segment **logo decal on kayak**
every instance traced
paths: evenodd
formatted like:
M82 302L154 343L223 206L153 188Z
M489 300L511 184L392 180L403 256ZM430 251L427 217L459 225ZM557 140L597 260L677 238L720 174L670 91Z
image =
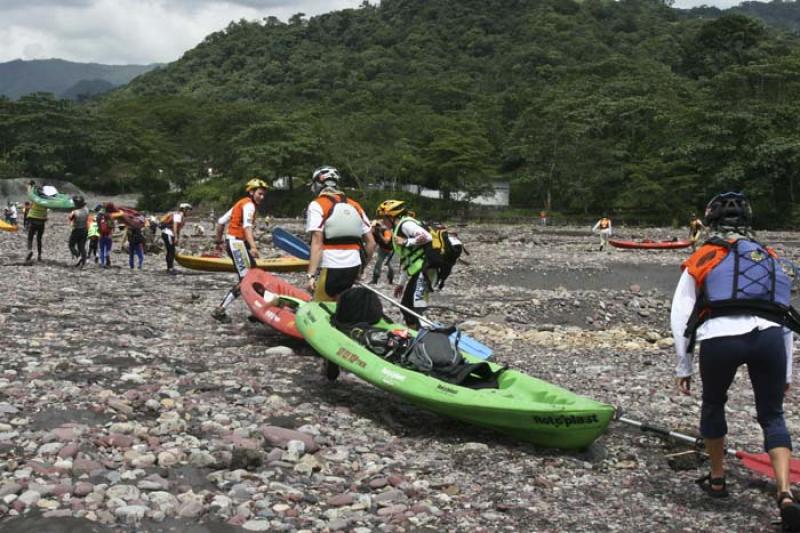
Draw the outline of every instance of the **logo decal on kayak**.
M387 379L382 380L386 383L396 382L400 382L405 381L406 377L404 375L386 368L382 368L382 373Z
M546 415L548 416L533 415L533 422L537 424L546 425L551 425L557 427L568 427L578 425L597 424L599 421L596 414L589 414L585 415Z
M445 386L441 384L437 384L437 390L447 393L447 394L456 395L458 394L458 390Z
M342 347L337 351L336 355L344 360L354 364L362 368L366 368L366 363L356 354Z

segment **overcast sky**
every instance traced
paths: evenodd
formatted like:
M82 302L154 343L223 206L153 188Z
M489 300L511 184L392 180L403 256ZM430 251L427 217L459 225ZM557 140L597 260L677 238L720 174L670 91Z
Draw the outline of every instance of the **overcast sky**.
M208 34L225 28L230 21L239 19L258 20L272 15L285 22L291 15L301 12L309 16L360 5L362 0L0 0L0 62L16 59L36 59L57 58L80 62L94 62L110 64L142 64L173 61L198 44ZM704 4L728 7L739 2L729 0L675 0L675 7L687 7Z

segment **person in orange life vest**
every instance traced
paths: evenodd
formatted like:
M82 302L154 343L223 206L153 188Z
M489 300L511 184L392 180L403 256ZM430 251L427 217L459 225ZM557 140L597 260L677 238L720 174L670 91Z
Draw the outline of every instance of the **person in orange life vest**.
M699 343L699 368L703 385L700 429L710 460L710 473L697 482L712 497L728 496L724 466L726 425L725 408L728 390L740 365L746 364L755 397L757 419L763 431L764 445L775 472L778 505L786 530L800 531L800 508L790 490L791 439L784 420L783 399L790 388L792 363L792 331L800 330L797 312L791 306L791 283L772 250L755 241L751 229L751 210L748 200L741 193L726 193L714 197L707 206L705 217L710 229L710 238L686 261L672 301L671 324L677 357L676 384L680 393L690 395L692 376L692 348L695 341Z
M259 178L252 178L247 183L245 187L247 195L238 201L224 214L217 221L215 241L218 249L225 245L227 253L232 260L238 276L238 281L228 292L221 303L212 313L212 317L222 322L231 322L230 318L226 312L227 307L240 295L240 283L250 269L255 266L259 253L253 232L255 225L256 209L264 200L268 187L267 183ZM223 242L223 231L227 225L227 231Z
M694 251L696 248L696 244L699 240L702 232L705 228L705 226L701 220L693 213L691 219L689 223L689 238L692 244L692 250Z
M171 274L175 274L174 262L176 250L180 240L181 231L186 222L186 218L193 207L187 203L181 203L177 211L168 213L162 217L160 224L162 239L165 245L167 273Z
M600 235L600 251L604 250L608 244L608 239L612 234L612 227L610 219L604 215L601 219L599 219L592 229L592 232Z
M386 263L388 280L389 284L393 284L394 276L394 271L391 264L393 257L392 230L385 225L382 219L372 221L371 225L373 237L376 242L376 248L377 254L375 264L373 270L371 283L376 284L378 283L384 262ZM380 217L382 212L379 206L377 212Z
M307 273L308 287L316 301L335 301L340 294L354 285L360 276L363 268L371 259L375 249L375 241L372 234L369 220L359 203L347 197L339 188L340 175L336 168L325 166L315 170L312 176L311 190L316 197L308 206L306 212L306 232L311 234L310 259Z

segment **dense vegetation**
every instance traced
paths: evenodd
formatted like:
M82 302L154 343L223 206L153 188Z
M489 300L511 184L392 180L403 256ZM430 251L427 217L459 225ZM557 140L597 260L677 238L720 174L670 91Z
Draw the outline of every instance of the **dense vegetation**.
M317 164L334 164L344 171L353 186L364 188L370 183L417 183L442 189L481 192L497 177L514 181L513 203L588 216L606 212L666 222L700 208L712 193L725 189L744 189L754 199L757 211L775 213L772 224L800 223L795 195L800 179L800 39L737 13L712 18L674 10L657 0L383 0L379 7L368 5L308 19L299 13L286 23L271 18L260 22L239 21L214 34L175 63L141 76L124 88L89 106L78 106L41 95L0 102L0 176L68 177L90 188L108 191L131 189L146 191L145 203L158 207L181 196L213 202L227 202L247 175L307 177Z

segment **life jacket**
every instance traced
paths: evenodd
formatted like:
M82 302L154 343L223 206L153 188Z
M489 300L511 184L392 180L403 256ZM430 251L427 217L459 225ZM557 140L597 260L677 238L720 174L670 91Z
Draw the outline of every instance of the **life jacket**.
M109 215L105 213L99 213L96 218L96 222L100 236L110 236L113 231L113 223L111 220Z
M412 221L423 227L422 223L411 217L404 217L395 225L392 240L395 255L399 257L401 268L405 270L410 277L421 271L425 265L425 251L423 246L408 247L404 245L398 245L396 242L396 236L406 236L401 233L401 228L404 223L408 221Z
M598 228L602 230L603 229L608 229L610 226L610 220L607 218L601 218L598 224Z
M170 212L161 217L159 227L162 229L173 229L175 212ZM185 224L187 216L183 215L179 224L178 222L178 230L181 230Z
M753 240L743 239L728 241L713 237L685 261L683 265L693 277L700 292L684 335L693 340L698 326L710 318L743 314L759 316L800 333L800 315L791 305L791 280L783 270L774 251Z
M227 228L227 234L240 240L245 240L244 217L244 206L249 203L253 203L252 199L248 196L241 199L234 204L230 221ZM252 227L254 220L251 220L250 223ZM253 216L255 219L255 211Z
M392 230L384 227L377 223L373 223L372 230L373 236L379 248L386 252L389 252L393 250L392 239Z
M95 216L90 215L87 219L88 229L87 237L91 239L100 237L98 225Z
M32 203L28 214L28 218L30 219L47 220L48 208L36 203Z
M350 250L360 250L362 245L363 210L358 202L348 198L343 194L321 194L315 201L322 207L323 215L319 228L323 229L323 249Z

